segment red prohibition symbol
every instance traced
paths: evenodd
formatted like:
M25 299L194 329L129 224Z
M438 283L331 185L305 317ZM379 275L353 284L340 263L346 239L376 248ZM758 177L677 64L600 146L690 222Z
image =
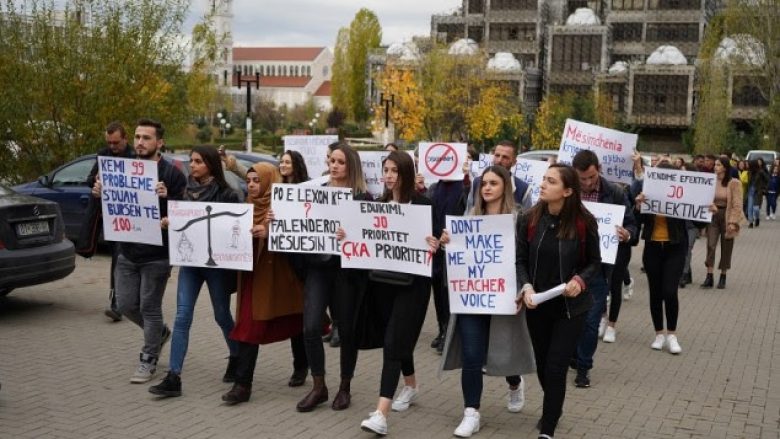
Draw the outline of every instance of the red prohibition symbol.
M424 160L426 168L433 174L440 177L444 177L448 176L454 172L457 166L457 154L455 150L451 145L439 143L430 146L426 153ZM428 159L432 157L438 157L432 162ZM451 162L451 166L446 166L446 162ZM452 160L447 160L450 156Z

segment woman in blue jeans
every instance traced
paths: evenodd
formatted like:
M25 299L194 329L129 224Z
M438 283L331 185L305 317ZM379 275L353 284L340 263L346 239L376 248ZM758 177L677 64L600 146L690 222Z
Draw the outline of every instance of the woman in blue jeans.
M747 215L749 223L749 228L758 227L760 222L760 209L763 202L763 196L767 189L769 178L762 159L758 159L749 162L749 182L747 192Z
M149 391L155 395L172 397L181 395L181 374L188 346L190 328L192 323L195 305L203 283L207 284L216 322L220 327L228 347L230 356L227 369L223 377L223 382L233 382L235 378L237 343L228 337L234 326L234 321L230 311L230 284L234 284L236 274L232 271L216 268L190 267L180 267L179 272L177 294L177 308L171 344L170 369L167 375L160 384L150 387ZM235 203L240 202L239 196L226 182L220 158L216 149L212 147L195 146L190 153L190 173L184 197L184 201ZM167 217L162 224L167 227Z
M483 387L483 366L488 375L504 376L509 386L507 410L518 413L524 405L524 395L520 375L534 372L533 352L526 322L525 310L521 309L516 315L452 314L447 327L442 368L447 371L461 367L461 384L465 407L463 419L453 434L458 437L469 437L480 430L480 405ZM484 171L480 180L479 196L475 196L475 204L470 215L517 214L511 173L501 166L490 166ZM443 230L440 241L444 246L451 241L447 230ZM514 235L503 239L513 239Z

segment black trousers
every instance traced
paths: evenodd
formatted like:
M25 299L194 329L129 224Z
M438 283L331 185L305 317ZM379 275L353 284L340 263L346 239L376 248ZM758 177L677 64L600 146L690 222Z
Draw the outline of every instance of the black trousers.
M627 276L627 270L631 257L631 251L632 247L629 245L619 245L616 260L613 266L611 279L609 283L609 288L610 300L608 320L611 322L617 322L622 302L622 289L625 277Z
M437 321L439 330L443 332L445 329L450 317L449 298L448 293L446 273L446 267L444 255L438 256L443 252L439 251L434 257L434 266L433 275L431 279L431 284L433 292L433 297Z
M544 393L543 400L543 409L540 434L554 435L555 429L560 418L565 397L567 373L570 360L575 353L579 337L583 330L586 318L586 313L567 319L561 307L557 307L554 300L541 305L537 309L527 311L527 323L534 351L538 378Z
M672 244L646 240L643 255L643 262L648 280L650 307L651 316L655 331L662 331L664 327L664 313L666 317L666 329L670 331L676 331L679 309L678 294L679 282L682 275L687 249L687 242L680 244Z
M236 378L235 382L241 386L248 387L252 385L253 378L259 351L259 345L242 342L238 342L237 364L236 371Z

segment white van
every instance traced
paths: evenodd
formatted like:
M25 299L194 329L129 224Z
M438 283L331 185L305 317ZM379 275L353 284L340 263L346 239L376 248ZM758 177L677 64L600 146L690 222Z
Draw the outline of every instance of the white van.
M768 171L768 173L775 159L780 158L780 153L776 151L768 150L752 150L747 153L745 160L750 161L762 158Z

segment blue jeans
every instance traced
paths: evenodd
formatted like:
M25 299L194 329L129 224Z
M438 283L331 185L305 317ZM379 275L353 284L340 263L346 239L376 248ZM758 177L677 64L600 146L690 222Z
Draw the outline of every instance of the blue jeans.
M190 328L192 323L195 305L203 283L207 284L216 322L220 326L231 356L236 356L238 351L238 343L228 337L234 326L234 321L230 311L230 294L227 290L228 276L235 276L234 272L220 269L195 267L181 267L179 271L177 294L177 308L171 344L170 365L170 370L177 374L181 373L188 346Z
M456 330L461 339L462 349L462 360L461 383L464 400L464 407L469 408L479 409L483 386L482 368L485 364L488 346L491 315L462 314L457 316Z
M590 370L593 366L593 357L597 347L598 341L598 327L602 316L602 312L605 308L606 298L609 292L609 287L602 273L600 271L590 282L587 287L593 298L593 305L587 313L584 327L577 346L577 370Z
M757 195L755 190L752 186L748 188L747 205L747 210L748 222L753 223L759 220L760 212L760 204L756 204Z

